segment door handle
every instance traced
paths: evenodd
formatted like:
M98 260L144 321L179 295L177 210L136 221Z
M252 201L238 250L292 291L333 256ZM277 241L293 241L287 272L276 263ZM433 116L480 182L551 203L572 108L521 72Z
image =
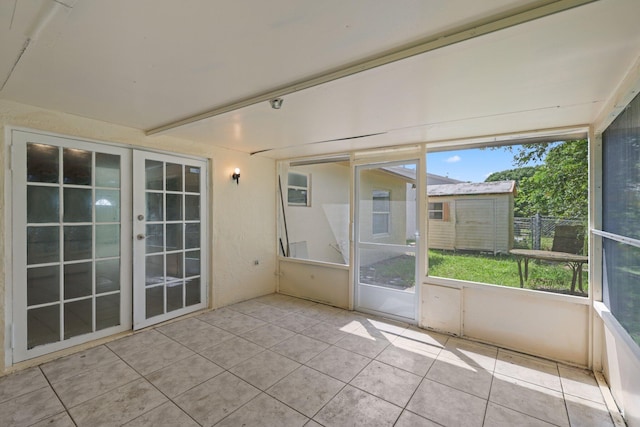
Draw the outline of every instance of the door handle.
M139 234L136 236L137 240L143 240L147 237L143 234Z

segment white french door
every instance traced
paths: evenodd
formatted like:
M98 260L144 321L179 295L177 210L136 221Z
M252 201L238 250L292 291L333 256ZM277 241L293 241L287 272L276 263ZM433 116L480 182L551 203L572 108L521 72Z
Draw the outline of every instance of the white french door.
M133 155L134 171L133 177L135 198L133 202L134 254L134 330L206 307L206 224L206 162L161 154L135 151Z
M207 166L206 161L138 151L126 148L13 129L11 165L12 185L12 306L12 359L14 363L135 328L139 329L207 306L206 204L206 184Z
M416 177L418 166L417 161L403 161L356 166L355 236L355 309L413 322L417 319L418 296L416 290L418 249L416 220L418 211L415 196Z
M129 219L131 210L130 173L131 152L127 149L22 131L13 131L12 175L13 179L12 209L13 235L13 307L13 357L14 363L88 341L131 329L131 224Z

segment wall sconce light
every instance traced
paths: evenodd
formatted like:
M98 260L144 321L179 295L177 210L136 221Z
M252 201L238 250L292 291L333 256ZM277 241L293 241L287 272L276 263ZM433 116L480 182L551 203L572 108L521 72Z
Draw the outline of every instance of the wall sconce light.
M232 180L235 180L237 184L238 185L239 185L240 171L240 169L239 168L235 168L234 172L232 175Z

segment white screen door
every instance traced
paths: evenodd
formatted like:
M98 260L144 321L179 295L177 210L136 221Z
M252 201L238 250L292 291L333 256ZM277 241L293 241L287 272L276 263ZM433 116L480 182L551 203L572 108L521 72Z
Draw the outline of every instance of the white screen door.
M131 329L131 235L130 214L131 150L100 144L21 131L12 131L12 160L13 306L13 358L16 362Z
M413 322L417 317L417 299L416 284L417 270L416 257L417 253L416 214L407 214L411 210L417 212L414 187L417 170L417 161L406 161L362 166L356 166L356 217L355 238L356 242L355 289L355 308L360 311L370 312Z
M206 162L169 155L135 151L133 156L134 170L133 177L135 198L133 202L134 254L134 330L206 307L206 217Z

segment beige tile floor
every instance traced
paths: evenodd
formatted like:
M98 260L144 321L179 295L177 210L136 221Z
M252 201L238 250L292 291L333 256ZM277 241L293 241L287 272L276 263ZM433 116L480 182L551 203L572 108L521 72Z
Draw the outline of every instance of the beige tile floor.
M0 378L0 426L241 426L507 426L613 426L596 381L590 372L486 345L429 332L402 324L285 296L272 294L140 332L131 336Z

